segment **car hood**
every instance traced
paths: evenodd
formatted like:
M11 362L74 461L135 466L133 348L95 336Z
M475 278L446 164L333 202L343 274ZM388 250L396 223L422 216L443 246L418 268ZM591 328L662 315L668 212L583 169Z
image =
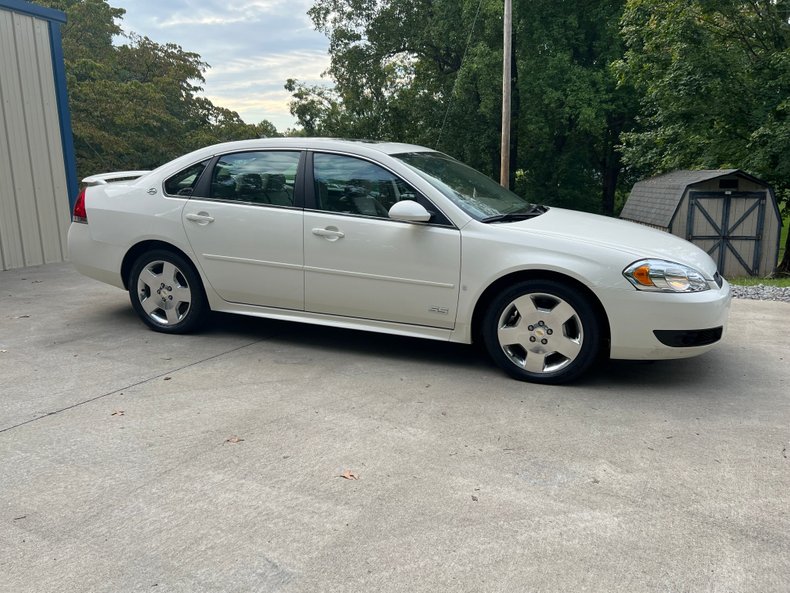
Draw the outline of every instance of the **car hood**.
M514 230L569 240L574 243L601 246L631 255L634 260L645 258L657 258L676 262L691 266L713 279L716 272L716 265L709 255L693 244L667 232L622 220L598 215L552 207L545 213L529 220L501 224Z

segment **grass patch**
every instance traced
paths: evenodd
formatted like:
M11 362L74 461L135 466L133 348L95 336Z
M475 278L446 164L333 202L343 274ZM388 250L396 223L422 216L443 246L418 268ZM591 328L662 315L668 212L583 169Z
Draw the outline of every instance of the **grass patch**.
M781 287L790 287L790 277L773 278L747 277L728 278L727 281L734 285L747 286L752 286L760 284L768 286Z

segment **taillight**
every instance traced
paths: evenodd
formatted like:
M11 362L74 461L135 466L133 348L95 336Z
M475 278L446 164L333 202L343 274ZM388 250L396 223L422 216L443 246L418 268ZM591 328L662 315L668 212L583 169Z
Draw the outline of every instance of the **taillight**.
M85 204L85 196L86 190L83 188L79 193L73 209L72 221L79 223L88 223L87 216Z

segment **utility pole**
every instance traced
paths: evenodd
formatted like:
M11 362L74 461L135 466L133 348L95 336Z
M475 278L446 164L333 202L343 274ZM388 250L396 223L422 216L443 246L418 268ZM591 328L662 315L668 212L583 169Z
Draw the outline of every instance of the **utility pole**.
M512 27L512 0L504 0L504 34L503 57L503 94L501 140L501 158L500 183L504 188L509 188L510 166L510 140L511 118L511 82L512 78L511 67Z

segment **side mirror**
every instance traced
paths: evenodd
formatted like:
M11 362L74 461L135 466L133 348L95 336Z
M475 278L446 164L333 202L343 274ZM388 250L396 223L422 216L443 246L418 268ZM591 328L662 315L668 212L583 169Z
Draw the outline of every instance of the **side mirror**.
M423 206L416 202L411 200L402 200L394 204L389 211L389 218L402 221L411 222L427 222L431 219L431 215Z

